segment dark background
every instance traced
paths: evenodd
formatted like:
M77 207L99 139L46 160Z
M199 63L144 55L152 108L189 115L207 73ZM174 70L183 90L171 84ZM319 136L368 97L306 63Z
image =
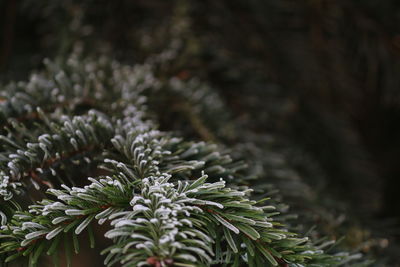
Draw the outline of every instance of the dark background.
M0 81L4 84L11 80L27 79L31 70L43 68L42 61L45 57L64 58L76 45L82 45L86 55L105 53L126 64L142 63L151 56L173 49L176 53L171 61L159 68L159 77L177 77L182 80L190 80L193 76L208 83L223 101L232 124L237 125L234 132L220 132L222 121L210 120L200 126L183 115L184 111L176 107L180 100L171 98L154 104L158 109L161 129L179 131L190 137L214 141L233 147L244 141L285 156L291 169L295 170L302 182L313 191L312 197L302 195L305 203L299 213L319 214L313 223L325 222L324 232L334 236L343 234L348 236L346 245L377 257L394 266L399 236L400 203L399 199L400 155L400 2L393 0L379 1L375 0L255 0L199 1L179 0L99 1L1 0L0 5ZM296 190L296 186L289 183L279 186L289 205L302 206L287 191ZM331 218L318 210L335 210L333 214L346 214L346 222L332 226ZM263 141L262 136L273 136L277 141L272 144ZM305 209L310 199L314 208Z

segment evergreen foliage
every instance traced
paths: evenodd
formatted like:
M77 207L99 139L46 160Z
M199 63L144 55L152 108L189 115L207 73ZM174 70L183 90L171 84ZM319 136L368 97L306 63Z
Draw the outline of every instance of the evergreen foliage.
M11 83L2 90L0 107L1 129L0 177L1 211L0 251L5 265L18 259L28 262L30 266L38 266L39 259L46 255L53 256L56 265L63 246L69 260L72 252L79 253L79 234L88 232L90 246L95 246L94 224L106 224L108 229L104 237L110 240L110 246L103 251L105 265L146 266L357 266L368 263L359 255L335 250L333 241L315 240L296 232L288 218L288 212L278 198L264 198L269 192L253 191L249 185L254 177L254 170L226 149L210 142L192 142L180 137L178 133L170 133L158 130L157 115L150 107L159 101L157 97L164 94L174 96L185 91L184 98L198 101L199 112L207 116L204 98L208 97L206 86L194 80L184 82L175 78L167 81L156 78L157 61L153 59L142 65L126 66L102 57L96 60L80 58L76 53L61 63L46 61L46 71L33 74L28 82ZM222 105L212 105L214 110L223 109ZM197 88L193 91L178 88Z

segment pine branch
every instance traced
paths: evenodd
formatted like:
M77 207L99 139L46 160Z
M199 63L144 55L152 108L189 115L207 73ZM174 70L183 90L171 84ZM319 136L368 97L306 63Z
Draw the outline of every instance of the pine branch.
M101 223L109 219L114 228L106 233L106 237L114 239L115 245L104 251L109 254L104 263L111 265L117 261L129 266L148 264L154 262L153 266L165 264L186 265L194 261L202 262L206 266L212 263L213 243L226 244L215 258L231 262L231 256L239 253L240 242L244 242L247 249L240 252L243 256L233 258L233 264L239 264L241 257L248 257L248 263L252 260L275 266L279 264L276 258L284 262L306 262L317 257L327 258L331 262L336 262L335 257L329 256L317 251L311 246L305 246L306 239L295 238L293 234L273 222L264 210L272 207L257 207L255 201L250 201L245 196L251 191L239 191L227 188L224 181L208 184L205 175L194 181L172 183L168 181L173 177L168 173L160 174L160 162L155 159L172 153L162 150L163 139L159 138L161 134L158 130L147 133L130 133L131 146L121 146L116 140L122 137L114 138L113 144L124 151L129 147L132 154L130 167L122 163L109 160L119 171L112 178L108 177L97 180L90 178L92 184L83 188L71 188L64 186L65 190L50 189L49 192L59 198L58 202L46 200L39 204L31 206L29 214L25 213L17 214L12 222L17 225L2 226L3 238L13 237L13 241L4 242L0 249L6 252L17 251L6 260L14 259L15 255L24 255L24 250L35 254L55 246L53 242L46 242L45 238L50 240L62 232L68 232L73 229L75 234L79 234L95 217ZM38 258L32 257L30 263L35 264ZM130 206L133 211L126 210ZM260 254L253 252L259 250Z
M6 151L7 155L11 160L7 163L7 167L3 167L0 179L2 186L6 192L2 193L6 200L12 197L12 192L6 188L14 189L21 185L21 181L25 178L29 178L48 187L53 187L47 175L47 180L40 178L48 169L51 175L62 181L62 177L57 171L57 169L64 168L69 164L77 164L76 158L78 154L84 159L89 152L96 150L100 151L107 143L113 132L111 125L103 116L95 112L91 112L86 116L76 116L71 119L67 117L62 117L59 123L51 123L48 132L39 136L37 142L31 143L27 143L25 148L17 146L13 151ZM9 143L15 143L10 139L2 135L2 141Z
M281 203L276 200L253 201L254 192L244 184L249 182L247 165L232 158L226 150L213 144L189 142L158 130L152 114L146 107L146 96L160 89L160 85L148 65L129 67L105 61L85 61L82 65L73 55L64 68L66 72L60 72L59 67L48 62L49 73L59 73L49 78L42 77L41 82L25 90L36 93L43 90L45 96L51 96L56 84L64 94L57 95L56 99L48 102L66 101L72 103L86 98L88 92L94 93L96 103L103 101L101 111L92 110L87 115L76 115L74 108L68 105L62 108L70 111L70 116L43 114L40 123L36 125L23 122L13 125L26 129L34 129L34 133L25 138L12 129L0 138L3 150L0 154L0 193L6 201L4 207L9 207L18 189L26 188L26 178L51 187L56 185L55 180L60 179L61 188L51 188L46 191L52 196L30 206L28 211L18 211L9 219L10 214L0 213L2 220L0 253L5 254L7 263L21 257L28 257L29 265L36 266L42 254L56 255L63 240L68 254L71 246L78 253L79 247L78 235L85 231L89 232L91 246L94 241L92 228L95 221L101 224L107 222L111 225L105 236L113 241L113 245L104 250L106 266L120 263L125 266L209 266L216 264L231 266L332 266L341 264L352 258L346 254L331 255L323 251L324 243L319 247L307 238L290 231L276 209ZM85 175L88 185L81 187L73 187L65 185L62 169L71 169L76 164L81 170L74 170L71 175ZM93 165L97 167L100 161L107 174L88 173L88 168ZM7 114L15 118L28 111L14 108ZM76 87L81 94L70 94L67 89ZM14 106L18 107L26 100L21 96Z

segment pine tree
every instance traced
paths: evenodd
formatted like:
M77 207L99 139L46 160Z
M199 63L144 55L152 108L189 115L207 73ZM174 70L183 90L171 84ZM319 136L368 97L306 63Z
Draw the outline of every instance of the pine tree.
M154 74L156 67L150 63L129 66L101 57L95 60L82 58L73 53L67 60L56 63L46 60L46 71L33 74L28 82L11 83L2 90L0 112L1 136L0 179L1 211L0 252L3 258L2 266L19 259L37 267L40 257L52 256L57 265L58 255L63 249L70 260L72 250L79 254L79 235L87 231L91 247L95 246L94 224L105 224L108 230L103 236L113 243L103 251L105 265L121 264L125 266L345 266L362 264L358 260L362 255L328 251L334 241L319 240L315 241L294 231L287 220L288 212L280 207L284 204L277 199L263 198L250 187L253 178L251 165L232 157L228 149L209 142L186 140L173 133L158 130L157 116L151 108L162 94L176 95L178 86L187 88L199 86L190 82L178 85L176 80L163 81Z

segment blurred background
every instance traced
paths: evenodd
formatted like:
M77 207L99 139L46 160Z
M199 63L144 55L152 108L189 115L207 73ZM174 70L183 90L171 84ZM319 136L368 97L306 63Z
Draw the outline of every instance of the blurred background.
M64 59L74 50L80 50L83 55L92 56L105 54L125 64L157 64L157 77L183 89L167 93L163 91L150 103L155 111L161 129L179 133L190 138L220 143L241 155L253 166L254 172L280 190L280 196L307 226L317 225L321 233L332 238L346 237L342 244L346 248L360 251L377 259L376 264L383 266L400 266L398 260L400 229L400 88L400 2L393 0L380 1L368 0L222 0L218 1L162 0L75 0L56 1L52 0L0 0L0 83L4 84L13 80L26 80L32 70L41 70L44 58ZM80 266L91 266L83 259Z

